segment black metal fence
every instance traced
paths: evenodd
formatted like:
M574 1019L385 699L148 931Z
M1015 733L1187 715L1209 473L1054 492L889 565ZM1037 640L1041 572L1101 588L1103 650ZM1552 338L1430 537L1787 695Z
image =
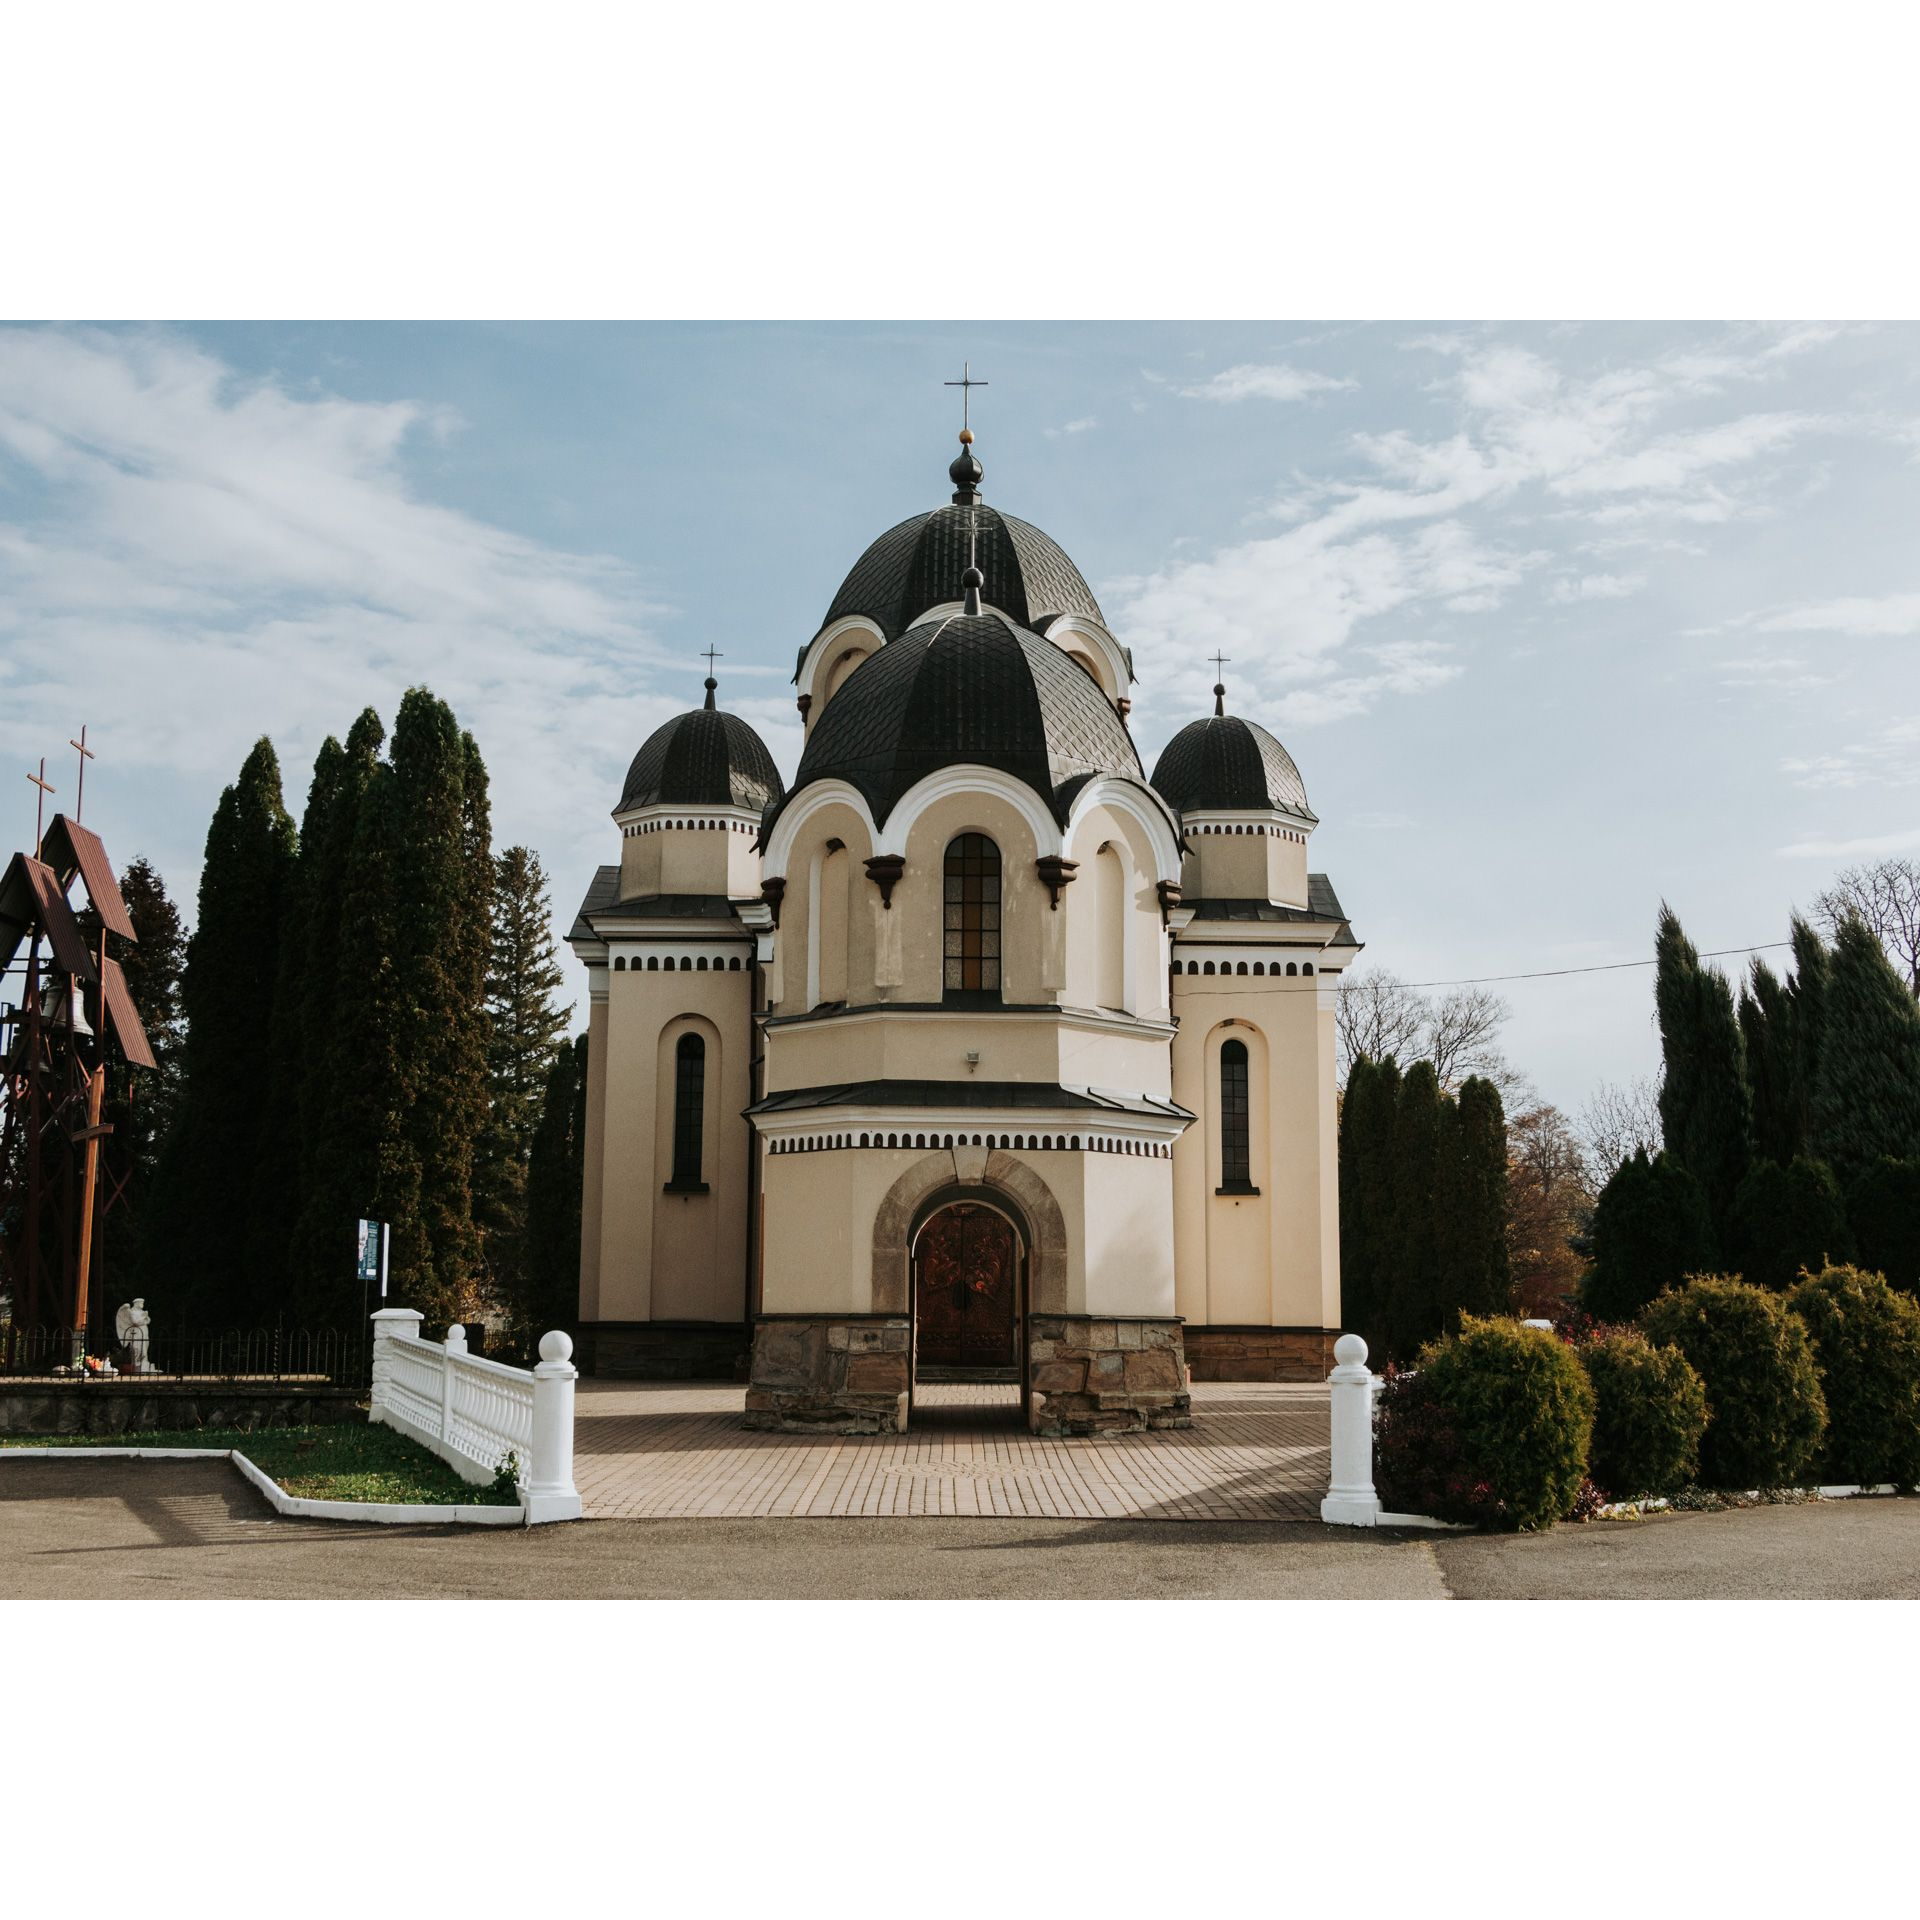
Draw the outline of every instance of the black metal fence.
M177 1381L255 1381L362 1386L370 1384L371 1327L344 1329L268 1328L178 1331L162 1326L150 1334L142 1349L94 1341L89 1348L93 1361L108 1361L120 1378L139 1377ZM74 1335L66 1328L0 1326L0 1376L70 1377L74 1370ZM96 1371L82 1360L83 1370Z

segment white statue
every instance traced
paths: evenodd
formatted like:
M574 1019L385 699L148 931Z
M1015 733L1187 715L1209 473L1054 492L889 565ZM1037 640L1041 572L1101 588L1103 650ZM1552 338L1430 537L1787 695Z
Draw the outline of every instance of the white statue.
M116 1337L129 1356L127 1371L138 1374L150 1374L157 1370L148 1357L150 1334L150 1315L144 1306L144 1298L136 1298L129 1304L123 1304L116 1313Z

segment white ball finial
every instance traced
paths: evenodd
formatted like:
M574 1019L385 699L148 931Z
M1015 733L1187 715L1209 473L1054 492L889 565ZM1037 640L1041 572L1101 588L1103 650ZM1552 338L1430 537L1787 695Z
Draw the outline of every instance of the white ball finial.
M1368 1354L1367 1343L1357 1334L1345 1333L1336 1341L1333 1352L1336 1364L1343 1366L1356 1366L1365 1364Z
M544 1334L539 1343L539 1354L542 1361L557 1362L570 1359L573 1349L573 1343L569 1335L563 1330L555 1329Z

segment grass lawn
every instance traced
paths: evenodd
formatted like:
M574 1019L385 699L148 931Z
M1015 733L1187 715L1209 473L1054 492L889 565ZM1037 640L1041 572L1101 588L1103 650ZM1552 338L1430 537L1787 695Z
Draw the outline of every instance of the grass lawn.
M0 1440L0 1447L150 1447L239 1450L291 1495L308 1498L387 1503L514 1505L518 1496L510 1489L470 1485L427 1449L389 1428L359 1423L242 1431L213 1429L40 1436L16 1433Z

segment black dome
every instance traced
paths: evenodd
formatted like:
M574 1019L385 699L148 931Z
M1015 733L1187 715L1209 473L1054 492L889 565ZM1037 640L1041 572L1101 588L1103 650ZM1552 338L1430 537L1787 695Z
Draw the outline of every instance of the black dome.
M616 813L650 805L737 806L763 811L783 799L783 785L770 753L755 731L739 716L713 708L709 691L709 705L674 717L650 735L631 763Z
M1301 775L1291 757L1276 739L1261 726L1237 715L1218 714L1186 725L1165 747L1150 782L1170 805L1183 812L1229 809L1276 810L1314 821Z
M982 505L948 505L902 522L874 541L847 575L821 626L853 614L871 618L890 642L931 607L961 598L961 576L969 562L969 536L977 536L977 562L984 575L983 598L1026 629L1050 616L1079 612L1105 624L1096 600L1074 564L1049 536L1027 523Z
M1091 675L1063 650L993 611L976 617L954 616L913 628L866 658L842 686L812 729L792 791L829 777L847 780L864 794L879 824L904 792L929 773L953 764L981 765L1005 771L1032 787L1059 816L1071 788L1094 773L1110 772L1141 780L1143 771L1126 726Z

